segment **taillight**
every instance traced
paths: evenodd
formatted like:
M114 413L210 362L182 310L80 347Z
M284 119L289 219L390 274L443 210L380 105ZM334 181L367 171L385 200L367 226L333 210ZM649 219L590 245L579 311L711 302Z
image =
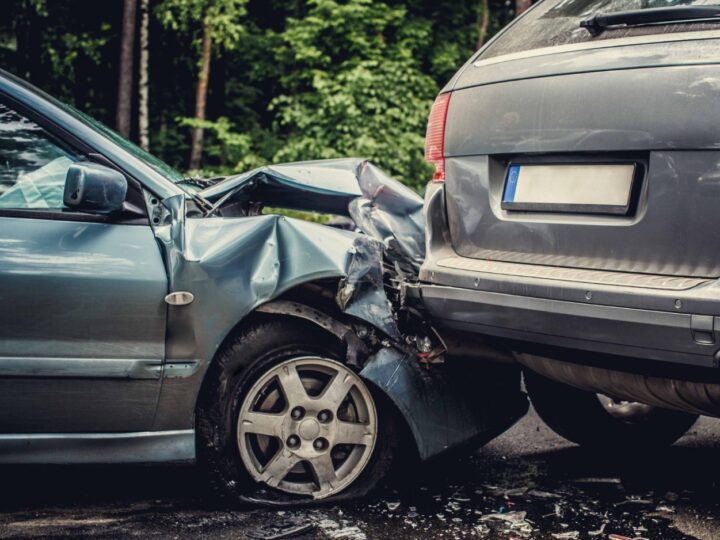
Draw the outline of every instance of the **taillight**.
M445 132L447 115L451 94L447 93L438 95L431 110L428 122L426 134L425 159L434 164L435 170L432 181L437 182L441 182L445 181L445 169L444 148Z

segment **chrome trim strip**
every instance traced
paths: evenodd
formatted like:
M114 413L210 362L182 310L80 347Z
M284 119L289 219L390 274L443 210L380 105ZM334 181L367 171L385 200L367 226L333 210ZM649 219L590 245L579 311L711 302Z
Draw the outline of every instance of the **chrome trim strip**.
M605 49L627 46L686 41L712 40L720 38L720 31L711 31L705 30L697 32L680 32L676 34L657 34L604 40L547 47L503 55L474 62L473 67L483 67L503 62L571 52Z
M185 430L123 433L33 434L0 434L0 464L89 464L112 463L146 463L191 461L195 459L195 430Z
M92 358L10 357L0 357L0 377L34 377L91 378L155 379L160 379L162 370L162 359L123 359L119 358L97 359Z

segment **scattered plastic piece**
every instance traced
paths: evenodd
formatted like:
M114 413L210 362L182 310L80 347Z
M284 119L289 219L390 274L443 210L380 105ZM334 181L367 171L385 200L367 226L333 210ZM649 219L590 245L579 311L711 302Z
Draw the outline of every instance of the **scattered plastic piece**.
M536 498L549 499L557 499L561 498L561 495L556 493L540 490L532 489L527 492L527 496Z
M307 522L299 524L294 520L286 520L277 522L270 525L266 525L247 532L248 537L259 540L279 540L296 537L314 529L316 525L312 522Z
M603 477L581 477L573 480L573 482L577 483L586 484L584 483L593 484L622 484L621 479L617 478Z
M551 536L556 539L561 540L574 540L578 539L580 535L579 531L566 531L568 532L556 533L552 533Z
M501 512L490 514L485 515L480 518L481 521L500 520L509 523L520 523L525 521L526 515L526 511L516 511L512 512Z
M507 490L504 492L504 496L507 497L516 497L524 495L528 492L529 488L526 486L523 487L515 488Z

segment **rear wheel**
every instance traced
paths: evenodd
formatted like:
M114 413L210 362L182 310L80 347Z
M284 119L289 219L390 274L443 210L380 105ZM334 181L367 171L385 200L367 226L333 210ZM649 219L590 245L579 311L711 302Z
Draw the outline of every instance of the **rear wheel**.
M697 420L698 415L658 408L640 403L617 400L607 396L581 390L543 377L529 370L525 370L524 374L526 387L532 403L539 416L554 431L568 440L591 448L627 450L670 445L684 435Z
M359 376L340 361L342 350L337 340L303 321L279 320L256 324L237 336L221 354L211 373L198 410L199 457L225 495L274 502L296 502L362 495L374 487L389 467L392 455L393 441L392 423L379 403Z

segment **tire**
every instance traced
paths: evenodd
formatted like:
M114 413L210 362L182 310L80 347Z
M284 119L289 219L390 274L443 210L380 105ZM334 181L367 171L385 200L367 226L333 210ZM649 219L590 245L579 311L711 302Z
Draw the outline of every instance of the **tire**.
M228 342L210 368L197 407L198 462L206 469L217 492L229 501L277 504L298 504L360 497L372 490L390 468L396 443L392 411L342 362L344 346L335 338L309 322L294 319L276 318L262 320L243 329Z
M532 403L539 416L553 431L572 442L594 449L627 451L634 449L640 450L671 445L688 431L697 420L698 415L644 405L629 403L638 410L635 414L613 414L611 409L601 401L607 399L595 393L583 391L567 385L550 380L526 369L524 375L526 388Z

